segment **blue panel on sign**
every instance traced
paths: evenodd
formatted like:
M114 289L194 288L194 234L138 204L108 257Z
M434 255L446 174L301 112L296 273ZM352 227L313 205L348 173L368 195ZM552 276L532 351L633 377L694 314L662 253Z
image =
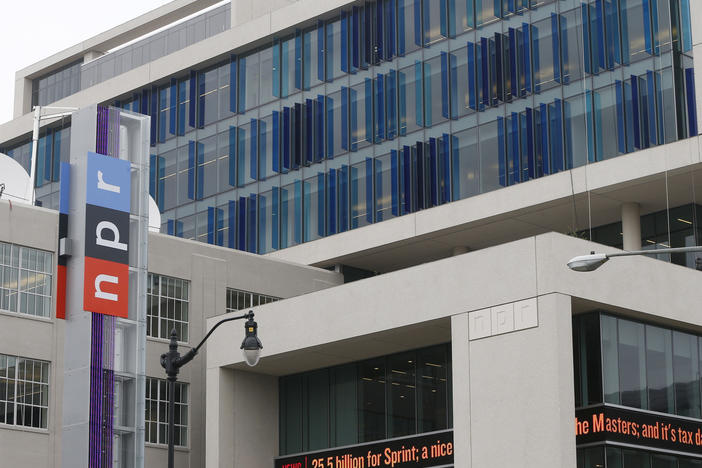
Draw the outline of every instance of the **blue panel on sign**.
M102 155L88 151L87 163L86 196L86 203L98 206L126 212L130 212L130 172L131 166L129 162L112 157Z

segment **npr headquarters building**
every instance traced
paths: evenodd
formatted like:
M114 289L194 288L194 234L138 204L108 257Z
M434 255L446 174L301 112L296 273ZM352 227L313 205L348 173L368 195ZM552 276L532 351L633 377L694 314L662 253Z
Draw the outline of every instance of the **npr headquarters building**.
M196 345L219 320L254 309L264 350L257 367L246 366L239 350L242 321L220 326L192 363L182 369L175 392L176 467L270 468L464 467L702 468L702 280L694 254L654 255L656 248L702 245L702 166L698 117L702 112L702 78L694 62L702 60L702 2L686 0L238 0L229 2L176 0L16 73L14 119L0 126L0 151L31 172L33 106L78 108L72 114L40 122L35 175L37 207L0 197L0 467L166 467L167 390L159 360L175 327L182 352ZM107 157L131 163L130 254L122 263L130 278L129 313L104 315L83 307L83 263L89 264L90 219L90 160ZM614 259L593 273L571 272L565 262L580 254L645 249L653 255ZM144 230L146 191L161 211L160 233ZM73 205L62 204L66 189Z

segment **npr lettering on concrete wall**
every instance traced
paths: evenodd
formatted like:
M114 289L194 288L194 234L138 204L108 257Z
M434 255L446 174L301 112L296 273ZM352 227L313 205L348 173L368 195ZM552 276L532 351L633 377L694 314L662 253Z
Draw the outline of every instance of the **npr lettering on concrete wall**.
M130 182L130 162L94 153L88 153L87 169L85 242L84 297L84 310L127 318L128 314L129 246Z
M702 454L702 424L686 419L648 412L639 411L604 405L593 407L576 411L575 423L576 441L577 445L606 441L619 442L654 448L697 454Z
M375 467L384 468L424 468L435 467L453 464L453 431L443 431L424 435L382 441L345 447L341 448L290 456L280 457L275 460L274 468L371 468Z

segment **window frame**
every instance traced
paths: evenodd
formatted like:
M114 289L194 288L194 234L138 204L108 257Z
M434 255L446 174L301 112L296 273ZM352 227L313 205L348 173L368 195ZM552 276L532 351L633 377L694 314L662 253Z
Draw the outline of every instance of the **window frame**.
M159 378L147 376L145 383L145 443L150 445L163 446L168 445L168 399L161 400L161 385L165 385L164 394L167 395L168 389L168 380ZM186 421L185 425L176 423L175 427L185 431L185 444L181 444L182 439L174 444L175 447L189 449L190 395L190 386L188 382L176 381L175 385L180 387L181 401L174 401L175 405L185 409ZM156 411L155 419L147 419L148 407L150 403L155 403ZM166 440L161 441L159 425L166 424ZM151 425L156 425L155 436L156 434L156 442L149 440ZM148 390L155 384L157 385L156 392L156 399L151 399ZM164 405L166 413L162 422L160 415L162 405ZM185 394L185 402L181 397Z
M0 422L0 427L7 428L20 428L48 432L50 415L49 411L51 378L51 363L48 361L15 355L11 355L0 353L0 357L5 362L5 366L0 367L0 373L5 369L10 369L7 365L7 360L11 358L15 360L14 369L14 376L12 379L6 375L1 379L14 383L12 395L12 399L7 399L0 401L0 405L4 407L8 406L12 404L14 408L12 413L13 419L13 423L5 422ZM46 388L46 405L41 405L41 395L39 404L19 402L18 388L20 384L29 385L38 385ZM28 408L40 410L40 426L28 425L18 422L19 407L22 407L23 413ZM28 360L33 366L37 363L40 367L40 380L30 380L27 375L26 370L24 378L20 379L19 375L20 361L26 366ZM44 419L41 418L41 413L42 409L46 411ZM21 396L23 400L27 395L26 389ZM8 391L6 395L10 394Z
M147 338L159 340L168 340L170 336L170 330L162 331L161 326L163 321L174 323L176 322L181 324L181 333L178 339L178 343L188 343L190 335L189 324L190 312L189 308L190 302L190 280L149 272L147 295ZM181 318L184 304L187 316L187 320L175 320L175 312L173 318L170 318L162 312L162 305L164 300L173 301L177 301L181 303ZM186 292L186 299L167 296L162 295L163 287L163 278L182 282L182 289ZM155 335L151 329L150 324L155 318L158 330ZM152 288L154 279L157 279L158 291L155 295ZM157 316L151 313L153 305L156 305L158 311ZM185 336L183 336L182 330L185 330Z

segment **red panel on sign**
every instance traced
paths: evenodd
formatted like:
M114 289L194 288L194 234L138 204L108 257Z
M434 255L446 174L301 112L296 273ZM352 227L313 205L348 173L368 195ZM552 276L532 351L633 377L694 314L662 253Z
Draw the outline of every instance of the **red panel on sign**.
M57 295L56 314L56 318L61 319L65 319L66 307L66 274L67 274L65 265L57 265Z
M128 265L97 259L90 257L85 257L84 288L84 310L104 314L128 318L128 289L129 269Z

